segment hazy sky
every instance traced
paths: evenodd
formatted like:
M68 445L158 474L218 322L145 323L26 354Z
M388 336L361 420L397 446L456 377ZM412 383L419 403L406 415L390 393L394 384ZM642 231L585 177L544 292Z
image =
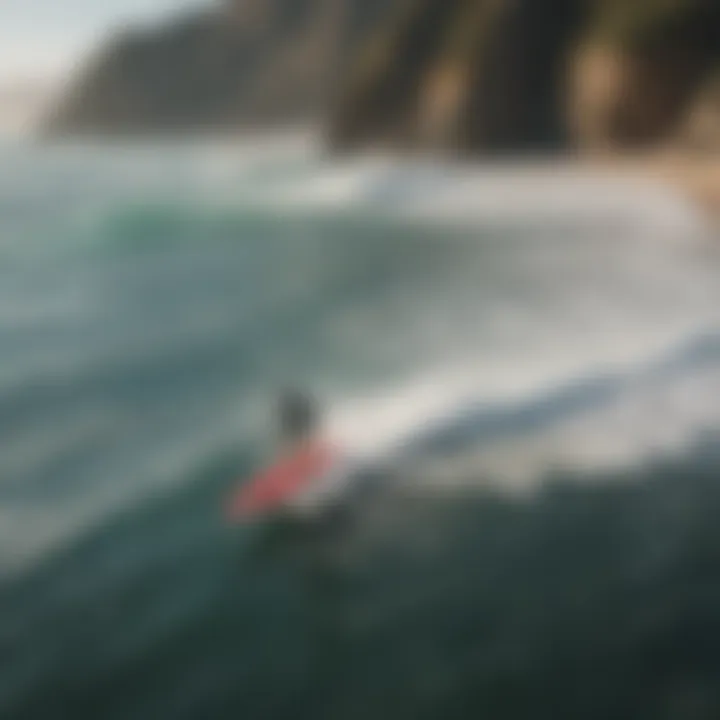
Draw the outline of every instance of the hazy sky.
M151 21L185 7L207 4L210 0L0 0L0 82L16 79L62 76L77 59L115 27L131 21Z

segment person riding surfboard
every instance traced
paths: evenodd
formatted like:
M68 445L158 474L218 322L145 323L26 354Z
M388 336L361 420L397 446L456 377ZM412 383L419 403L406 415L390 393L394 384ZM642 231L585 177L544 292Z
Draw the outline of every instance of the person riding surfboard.
M230 500L229 513L231 521L250 519L278 511L290 505L305 492L309 491L336 466L337 454L331 444L320 435L320 414L317 404L306 394L291 388L281 394L277 407L279 440L279 451L275 460L266 468L245 483Z

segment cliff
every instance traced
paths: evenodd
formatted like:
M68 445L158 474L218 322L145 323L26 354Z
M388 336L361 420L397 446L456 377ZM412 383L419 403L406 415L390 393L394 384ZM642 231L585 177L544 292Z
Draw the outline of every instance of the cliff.
M590 153L635 150L670 145L706 150L720 147L720 3L716 0L225 0L209 10L198 11L162 27L127 31L99 51L47 119L44 130L52 134L107 134L236 129L325 118L330 146L339 151L370 146L472 153L541 153L573 148Z
M210 9L189 14L163 27L128 30L116 36L89 61L63 98L47 117L43 127L48 134L105 134L234 129L244 125L284 123L320 117L325 112L347 64L369 32L375 29L392 3L387 0L229 0Z
M329 136L337 150L373 145L482 152L541 152L577 146L592 150L642 148L681 138L700 100L701 92L720 67L720 3L715 0L410 0L362 48L331 118Z

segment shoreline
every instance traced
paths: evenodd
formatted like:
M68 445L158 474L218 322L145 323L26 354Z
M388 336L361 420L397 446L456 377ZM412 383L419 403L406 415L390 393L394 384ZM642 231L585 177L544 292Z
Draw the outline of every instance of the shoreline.
M678 194L720 228L720 153L703 153L668 149L650 151L644 154L561 152L538 156L525 156L510 154L487 159L472 153L451 155L444 153L401 153L388 148L382 153L383 157L410 160L450 162L462 166L491 166L507 168L519 165L537 169L552 166L561 171L581 170L611 178L631 179L638 182L658 184ZM242 147L249 142L267 144L293 145L299 141L317 148L323 160L340 162L378 156L371 150L354 152L348 155L329 150L317 125L300 124L291 126L267 128L263 132L238 130L212 133L141 133L131 136L80 134L59 138L49 138L33 131L18 133L0 131L0 139L42 145L73 145L77 144L104 145L141 145L186 142L219 142Z

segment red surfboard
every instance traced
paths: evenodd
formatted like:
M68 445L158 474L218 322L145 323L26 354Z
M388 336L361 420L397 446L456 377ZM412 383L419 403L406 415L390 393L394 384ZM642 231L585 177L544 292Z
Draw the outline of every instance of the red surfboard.
M234 521L258 517L278 510L300 495L336 465L336 452L327 443L313 442L305 445L265 469L245 483L230 499L228 510L229 520Z

